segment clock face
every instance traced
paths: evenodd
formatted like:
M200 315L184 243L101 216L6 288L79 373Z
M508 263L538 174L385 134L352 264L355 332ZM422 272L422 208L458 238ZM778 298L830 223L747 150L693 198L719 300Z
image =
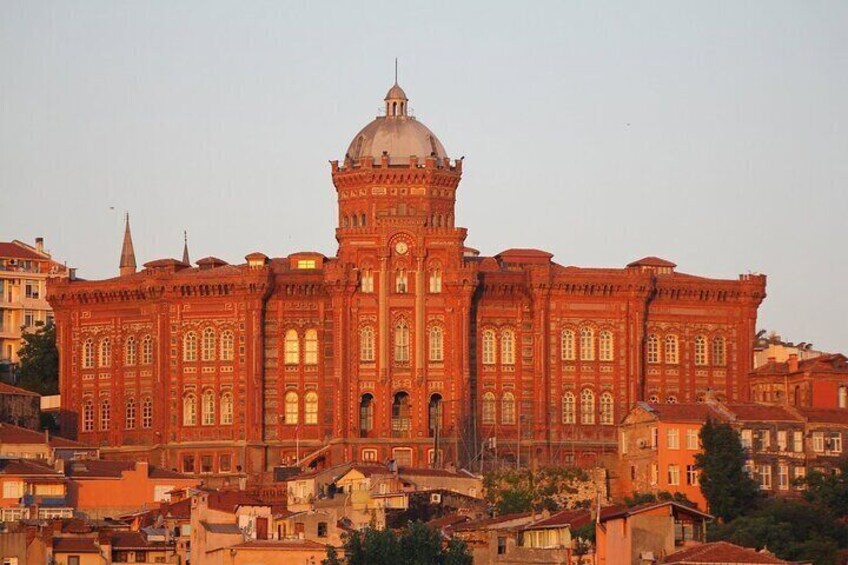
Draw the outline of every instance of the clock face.
M395 249L397 253L402 255L407 253L408 249L408 245L404 242L400 241L395 244Z

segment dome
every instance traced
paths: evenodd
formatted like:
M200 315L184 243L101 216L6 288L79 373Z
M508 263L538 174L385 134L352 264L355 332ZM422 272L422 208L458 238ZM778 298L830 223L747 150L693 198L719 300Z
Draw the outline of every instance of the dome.
M447 154L442 144L429 128L408 114L408 100L404 91L399 85L395 84L388 92L385 98L385 116L379 116L357 133L347 149L346 156L356 160L370 156L374 158L375 162L379 162L384 152L388 155L390 164L408 164L410 156L415 156L422 160L433 155L440 160L446 158Z

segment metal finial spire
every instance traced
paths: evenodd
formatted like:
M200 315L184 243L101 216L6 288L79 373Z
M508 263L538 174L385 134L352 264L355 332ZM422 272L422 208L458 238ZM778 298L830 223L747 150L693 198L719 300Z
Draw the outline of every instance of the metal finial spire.
M187 241L187 231L184 230L184 247L182 261L184 264L188 265L192 264L190 262Z
M395 61L395 79L394 84L397 85L398 83L398 59L396 56Z

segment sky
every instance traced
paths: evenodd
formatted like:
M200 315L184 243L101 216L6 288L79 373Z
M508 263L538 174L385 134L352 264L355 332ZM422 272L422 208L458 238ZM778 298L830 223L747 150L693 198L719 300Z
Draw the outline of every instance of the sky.
M180 256L185 229L193 259L212 255L236 263L255 250L275 257L306 250L335 254L336 201L328 161L342 158L353 135L377 114L399 58L399 78L417 118L433 130L453 157L465 157L456 223L469 229L467 244L490 256L513 246L546 249L562 265L617 267L649 254L673 260L682 272L728 279L751 271L768 274L767 298L760 309L759 326L825 350L848 352L848 31L848 2L798 1L413 2L101 1L54 2L4 0L0 12L0 240L45 238L46 247L85 279L116 276L125 212L129 211L138 262Z

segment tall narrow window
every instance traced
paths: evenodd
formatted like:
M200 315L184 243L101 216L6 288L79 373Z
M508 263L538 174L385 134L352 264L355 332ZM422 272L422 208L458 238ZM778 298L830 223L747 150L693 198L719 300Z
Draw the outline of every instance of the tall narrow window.
M482 405L482 422L485 424L494 424L496 420L496 399L494 393L490 392L486 392L483 396Z
M83 345L82 366L85 370L85 368L93 368L95 360L94 347L93 341L91 339L87 339Z
M435 326L429 329L429 360L433 362L439 362L443 361L443 351L444 333L441 327Z
M655 334L651 334L647 336L646 357L646 361L650 364L656 364L660 362L659 337Z
M501 424L515 424L516 420L515 407L515 398L512 392L505 392L502 398L501 415Z
M372 431L374 423L373 421L374 413L374 400L371 394L366 393L361 397L360 404L360 434L362 437L366 437L368 432Z
M613 361L614 341L612 332L607 330L604 330L599 333L599 357L600 361Z
M291 365L298 364L300 360L299 345L299 340L297 331L293 329L290 329L286 331L284 339L284 363L287 365Z
M374 331L372 327L368 326L364 326L360 331L360 360L363 362L372 362L375 360L374 345Z
M715 366L726 366L726 342L724 337L720 336L714 336L712 342L712 361Z
M231 425L233 422L233 397L231 392L225 392L221 395L220 406L220 423L223 425Z
M84 401L83 408L83 432L92 432L94 429L94 405L92 399L88 399Z
M370 269L366 269L361 272L360 288L361 292L366 293L374 293L374 277L373 273Z
M134 336L131 336L126 339L124 349L124 362L125 366L135 366L137 362L138 350L138 344Z
M197 400L194 394L189 394L184 397L183 404L183 426L195 426L197 423Z
M407 276L407 272L403 269L399 269L396 274L396 280L395 278L396 286L396 292L400 294L407 293L408 291Z
M442 276L440 270L437 269L430 272L429 285L430 293L441 293L442 289Z
M707 342L706 338L702 335L695 336L694 347L694 351L695 353L694 357L695 365L699 366L703 366L707 365Z
M582 361L593 361L595 358L594 330L589 327L584 327L580 329L580 356Z
M441 436L443 425L443 403L441 395L437 394L433 394L430 399L428 406L428 429L431 437L435 435L438 431Z
M111 341L108 337L101 339L99 346L99 367L111 367Z
M562 401L562 424L576 424L576 400L574 394L570 392L566 392L563 396Z
M131 397L126 400L125 411L125 429L130 430L134 430L136 426L136 402L134 398Z
M576 359L575 346L575 334L573 330L569 329L564 329L561 334L561 359L564 361L572 361Z
M581 414L581 424L587 425L591 425L595 423L595 399L593 391L589 389L583 389L581 392L581 404L580 408Z
M196 332L191 331L186 333L183 340L183 360L187 362L192 362L197 360L197 342L198 340Z
M297 392L290 391L285 394L285 424L297 424L299 419L299 407L298 403L299 401Z
M604 392L600 397L599 401L600 409L600 425L614 425L614 403L612 394L608 392Z
M215 393L210 389L208 389L203 392L202 401L202 424L205 426L214 425L215 421Z
M304 420L305 424L318 424L318 394L314 391L310 391L305 394L304 401Z
M226 330L221 334L220 353L220 358L224 361L232 361L234 358L234 333L230 330Z
M215 360L216 337L214 328L208 327L203 331L202 338L202 345L201 356L203 361L211 361Z
M153 340L150 335L146 335L142 340L142 350L141 361L142 365L149 365L153 363Z
M318 365L318 335L316 329L307 329L305 333L304 344L304 365Z
M399 363L405 363L409 361L410 352L409 349L409 330L405 320L399 320L395 327L395 361Z
M513 331L508 329L502 331L501 338L501 363L504 365L515 365L515 335Z
M153 415L153 405L152 398L146 397L142 402L142 428L146 429L150 429L152 427Z
M482 361L484 365L495 365L495 334L494 330L488 329L483 331L483 342Z
M111 404L109 399L102 399L100 405L100 431L108 431L110 427L111 415Z
M676 335L670 334L665 336L664 341L664 355L665 363L670 364L678 364L679 360L678 347L678 338Z
M409 437L411 429L411 424L412 408L409 395L405 392L399 392L395 394L392 406L392 433L393 437Z

